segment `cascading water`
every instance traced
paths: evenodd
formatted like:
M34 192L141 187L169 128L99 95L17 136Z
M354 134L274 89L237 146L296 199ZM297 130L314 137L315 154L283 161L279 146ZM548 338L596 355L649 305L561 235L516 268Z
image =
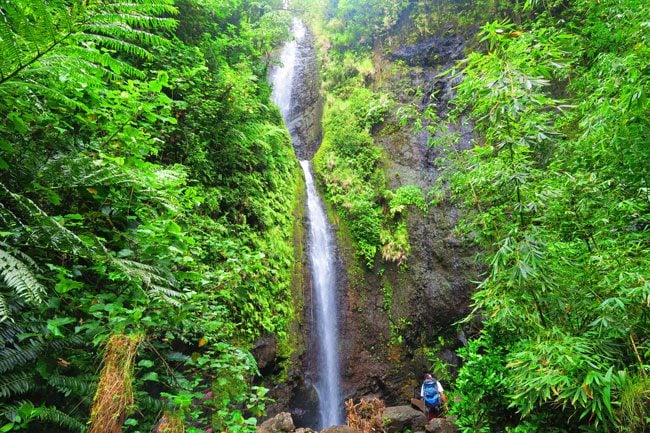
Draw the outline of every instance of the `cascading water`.
M301 161L307 187L307 202L309 226L309 260L311 268L313 291L313 299L315 314L318 348L318 367L317 381L314 385L319 399L320 429L335 425L343 424L342 398L338 349L338 307L336 295L336 283L335 248L331 229L327 219L323 203L316 191L309 162ZM292 113L292 92L298 52L298 44L305 34L305 25L298 19L294 17L293 26L294 40L286 43L281 52L282 66L275 69L269 78L273 86L272 100L278 105L286 124L301 113Z
M307 189L308 214L310 230L310 244L309 253L315 297L317 298L315 304L319 346L319 358L320 376L316 388L319 397L320 407L321 428L342 424L341 415L341 406L342 398L341 393L338 351L338 316L335 285L336 273L333 238L322 202L316 191L308 161L300 161L304 172Z

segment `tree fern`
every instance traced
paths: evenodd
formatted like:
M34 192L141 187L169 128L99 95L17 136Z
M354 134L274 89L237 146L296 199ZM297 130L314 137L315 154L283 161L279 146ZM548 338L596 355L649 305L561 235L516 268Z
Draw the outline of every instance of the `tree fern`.
M175 13L175 9L169 0L146 0L135 2L111 2L97 1L69 4L59 0L46 2L42 0L18 0L5 3L0 13L0 76L0 85L27 69L36 62L43 60L53 52L67 46L85 47L85 50L74 52L70 59L80 56L89 60L85 55L92 52L94 47L103 47L136 55L145 58L151 58L151 54L141 46L161 45L167 43L165 39L151 32L151 30L171 30L175 24L174 20L159 15L169 15Z

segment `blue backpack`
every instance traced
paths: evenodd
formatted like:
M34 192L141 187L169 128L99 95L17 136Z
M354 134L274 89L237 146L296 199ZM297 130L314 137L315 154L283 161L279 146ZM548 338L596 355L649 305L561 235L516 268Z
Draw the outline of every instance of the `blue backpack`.
M426 379L423 384L423 394L425 405L429 407L436 407L440 405L441 396L438 390L438 382L434 379Z

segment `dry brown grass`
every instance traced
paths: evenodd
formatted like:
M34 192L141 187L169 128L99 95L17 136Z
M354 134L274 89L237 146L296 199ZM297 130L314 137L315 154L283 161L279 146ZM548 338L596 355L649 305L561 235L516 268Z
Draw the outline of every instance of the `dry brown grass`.
M109 337L104 356L104 365L100 375L100 381L95 395L91 412L89 433L122 433L121 428L129 409L133 404L132 374L133 370L133 363L139 347L143 339L143 335L124 335L119 334Z
M182 418L176 415L169 413L165 413L161 419L159 420L153 433L183 433L185 432L183 420Z
M385 406L382 400L376 399L369 400L361 400L356 406L351 399L346 401L345 405L346 407L347 425L364 433L384 433L382 422Z

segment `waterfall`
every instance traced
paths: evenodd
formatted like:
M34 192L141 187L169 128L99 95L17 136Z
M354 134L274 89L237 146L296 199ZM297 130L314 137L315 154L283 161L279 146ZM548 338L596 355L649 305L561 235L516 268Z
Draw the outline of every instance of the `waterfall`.
M319 380L315 387L319 396L321 428L342 424L342 397L341 393L338 351L338 313L335 284L336 280L336 271L333 238L322 201L316 191L308 161L300 161L304 172L307 189L308 214L310 231L309 236L309 253L314 291L317 328L317 336L319 344Z
M335 425L343 425L343 400L340 381L340 365L338 351L338 308L336 292L336 280L335 249L332 231L326 215L324 206L315 188L309 161L301 161L307 188L307 215L309 223L309 260L312 278L313 295L312 300L315 316L316 341L318 354L317 379L314 385L319 401L320 429ZM276 68L269 77L273 87L271 98L278 106L287 124L301 114L292 112L292 93L299 43L305 35L305 26L299 19L294 17L293 30L294 40L286 43L281 52L281 66Z

